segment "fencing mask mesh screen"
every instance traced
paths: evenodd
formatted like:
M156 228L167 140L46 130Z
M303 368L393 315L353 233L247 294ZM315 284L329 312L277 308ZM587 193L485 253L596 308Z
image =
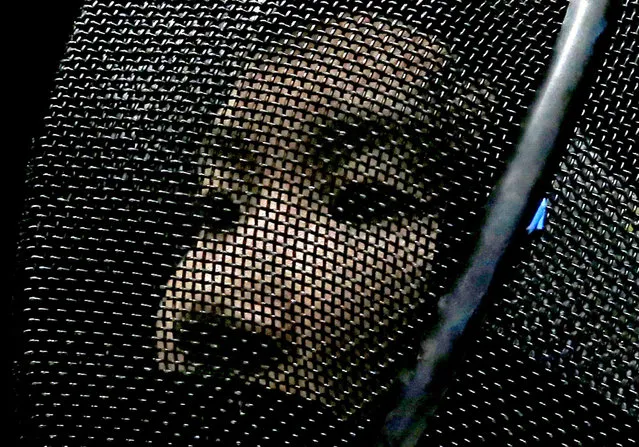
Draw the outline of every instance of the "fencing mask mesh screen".
M414 365L422 336L431 326L438 299L451 288L470 255L489 196L512 153L527 112L544 77L568 1L481 1L349 2L189 1L135 2L92 0L85 3L61 64L42 136L36 141L28 167L27 192L19 249L18 289L12 315L19 321L22 356L16 364L21 440L34 445L371 445L395 394L399 376ZM531 235L492 292L482 321L423 440L423 445L636 445L639 407L638 215L637 100L639 2L625 0L567 141L559 150L545 194L550 201L545 230Z

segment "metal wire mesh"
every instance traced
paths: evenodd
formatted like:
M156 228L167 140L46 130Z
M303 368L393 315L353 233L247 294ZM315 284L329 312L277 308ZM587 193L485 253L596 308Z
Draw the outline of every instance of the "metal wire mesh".
M487 198L513 148L525 113L544 75L567 3L563 1L308 2L123 2L95 0L85 4L60 69L43 135L37 142L30 163L20 249L20 293L14 301L25 349L18 370L22 442L39 445L165 444L170 445L367 445L376 434L400 373L414 363L420 336L427 330L438 298L452 285L472 247ZM637 197L637 0L625 0L603 63L598 68L568 147L562 150L548 194L551 201L548 230L522 248L503 283L495 289L486 317L423 445L635 445L638 412Z

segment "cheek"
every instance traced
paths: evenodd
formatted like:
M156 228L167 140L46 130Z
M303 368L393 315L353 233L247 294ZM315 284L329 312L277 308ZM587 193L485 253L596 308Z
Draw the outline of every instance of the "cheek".
M332 332L337 329L357 335L374 325L387 324L390 319L395 319L413 303L423 291L435 248L436 222L426 218L415 218L397 223L383 222L358 230L348 229L344 224L337 224L328 231L333 237L329 237L324 256L318 256L320 267L313 276L312 299L307 295L306 308L316 310L324 316L323 321L332 324L324 327L324 332Z

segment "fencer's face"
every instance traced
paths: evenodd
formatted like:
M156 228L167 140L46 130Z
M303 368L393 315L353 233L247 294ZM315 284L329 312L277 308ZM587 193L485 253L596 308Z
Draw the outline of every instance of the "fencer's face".
M201 195L212 216L167 283L158 316L158 360L161 369L192 373L228 375L304 397L329 402L347 388L349 362L366 360L370 353L385 347L389 341L385 328L411 319L411 310L424 291L437 238L437 219L427 210L430 193L419 173L426 163L429 137L423 101L418 97L441 66L444 50L436 41L396 26L359 16L336 20L256 54L244 67L227 101L214 120L215 136L205 146L201 163Z

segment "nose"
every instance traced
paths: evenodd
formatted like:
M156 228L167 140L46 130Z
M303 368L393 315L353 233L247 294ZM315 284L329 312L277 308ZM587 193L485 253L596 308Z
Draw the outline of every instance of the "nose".
M186 310L199 310L229 317L247 329L272 333L293 331L301 336L304 326L308 327L316 306L322 297L319 293L325 275L326 264L332 257L327 247L332 234L331 221L317 206L311 206L304 200L291 194L295 187L264 190L238 206L235 221L220 230L202 230L195 245L184 258L174 276L174 285L181 290Z

